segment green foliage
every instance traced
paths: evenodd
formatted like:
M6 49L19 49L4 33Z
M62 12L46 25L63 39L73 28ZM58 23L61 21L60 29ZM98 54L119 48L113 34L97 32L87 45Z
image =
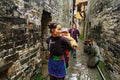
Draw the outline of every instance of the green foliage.
M38 74L36 78L36 80L42 80L41 74Z
M83 33L81 33L79 38L82 40L84 39L84 37Z
M101 76L99 75L101 74L97 74L96 80L102 80Z
M104 65L102 61L99 61L98 65L105 78L107 80L111 80L110 77L106 71Z

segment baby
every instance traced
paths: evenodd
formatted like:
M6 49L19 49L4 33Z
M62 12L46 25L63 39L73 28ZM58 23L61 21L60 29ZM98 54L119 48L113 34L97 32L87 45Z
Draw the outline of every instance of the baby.
M71 37L69 33L67 28L62 28L62 30L61 35L67 38L70 42L71 46L75 49L79 46L78 45L76 41L75 42L74 38Z

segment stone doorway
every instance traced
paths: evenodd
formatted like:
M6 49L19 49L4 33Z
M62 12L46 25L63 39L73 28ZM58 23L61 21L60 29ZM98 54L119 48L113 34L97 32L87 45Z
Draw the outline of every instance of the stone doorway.
M52 20L51 13L48 12L44 10L43 11L41 22L41 38L42 42L41 40L42 44L42 48L41 48L44 54L42 55L45 57L48 55L45 55L47 51L46 38L51 35L49 35L49 30L48 25Z
M41 30L41 34L42 38L45 38L46 34L47 36L49 31L48 30L48 25L52 20L51 13L48 12L44 10L43 11L41 22L41 27L42 25Z
M45 40L49 35L48 36L49 32L48 25L52 20L51 13L50 13L47 11L43 10L43 12L41 22L41 31L42 45L44 50L46 46L45 45Z
M46 39L47 37L51 35L49 35L49 30L48 25L52 20L51 13L48 12L44 10L43 11L41 22L41 38L42 42L41 40L42 43L41 52L42 66L42 77L41 75L42 79L46 80L48 77L47 64L47 60L49 53L48 48L47 50Z

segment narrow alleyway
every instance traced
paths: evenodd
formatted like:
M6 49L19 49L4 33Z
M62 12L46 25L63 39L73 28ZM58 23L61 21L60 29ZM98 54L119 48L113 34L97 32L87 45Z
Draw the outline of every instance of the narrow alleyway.
M69 66L66 78L66 80L102 80L102 79L97 69L95 68L96 69L91 69L87 67L87 63L88 57L84 54L83 49L83 45L84 47L83 42L81 39L78 44L79 44L79 46L77 50L77 55L76 59L72 58L72 56L70 56L70 63L69 61L70 66Z
M120 0L0 0L0 56L0 80L49 80L48 69L48 61L49 55L48 46L46 42L46 40L51 34L50 35L50 30L48 25L53 22L54 23L60 23L60 24L63 28L67 28L69 29L73 26L74 22L77 26L77 27L80 32L80 38L88 39L89 40L93 40L96 44L95 46L91 44L90 45L91 53L94 52L95 57L99 58L99 62L98 63L97 68L92 68L88 68L87 64L88 60L88 56L84 53L84 43L83 45L84 40L80 39L78 44L79 46L77 50L77 54L76 58L73 58L70 54L69 66L67 70L67 74L65 78L65 80L120 80L120 13ZM98 69L96 69L99 68L99 72Z
M87 54L86 56L83 50L84 45L83 44L83 40L79 40L79 46L77 50L77 57L75 58L72 57L72 55L70 55L69 66L67 70L67 75L65 79L66 80L102 80L102 79L97 69L98 68L91 69L87 67L87 61L88 59ZM42 71L43 72L42 76L43 80L49 80L47 68L47 64L46 62L43 66Z

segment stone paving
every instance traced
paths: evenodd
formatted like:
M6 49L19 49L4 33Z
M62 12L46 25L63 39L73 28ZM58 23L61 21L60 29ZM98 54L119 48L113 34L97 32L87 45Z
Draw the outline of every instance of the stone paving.
M95 68L96 69L91 69L87 67L87 62L88 58L87 55L84 54L83 49L83 41L80 40L78 44L79 44L79 46L77 50L77 57L76 58L72 58L72 55L70 55L70 59L69 63L70 65L67 70L67 75L65 80L102 80L100 75L99 74L98 70Z
M84 54L83 49L83 41L80 40L78 44L79 44L79 46L77 50L77 54L76 58L73 58L71 54L70 55L69 66L67 70L67 75L65 79L66 80L102 80L100 75L99 74L98 70L96 68L92 69L88 68L87 66L87 62L88 58L87 55ZM44 64L42 69L43 71L43 75L42 73L43 77L42 75L43 80L49 80L47 69L47 64L48 63Z

